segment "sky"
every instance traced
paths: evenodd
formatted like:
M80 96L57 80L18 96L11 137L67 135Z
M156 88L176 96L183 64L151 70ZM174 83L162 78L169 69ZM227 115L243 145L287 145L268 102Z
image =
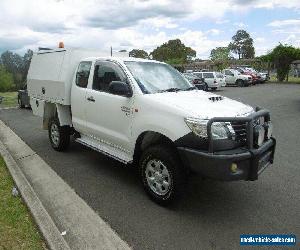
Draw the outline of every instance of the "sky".
M57 47L59 42L63 41L66 47L76 47L109 50L111 45L115 51L123 49L129 51L133 49L143 49L149 52L170 39L179 38L186 45L196 50L198 58L207 59L212 49L221 46L227 46L238 29L245 29L254 40L255 51L258 56L266 53L281 42L282 43L300 47L300 0L215 0L209 1L181 0L57 0L0 0L0 53L6 50L10 50L23 55L28 48L36 51L38 47Z

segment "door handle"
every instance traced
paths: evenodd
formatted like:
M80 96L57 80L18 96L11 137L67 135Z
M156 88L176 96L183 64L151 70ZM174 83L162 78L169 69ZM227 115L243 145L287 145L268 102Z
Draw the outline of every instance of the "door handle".
M95 100L93 96L91 96L87 98L88 101L95 102Z

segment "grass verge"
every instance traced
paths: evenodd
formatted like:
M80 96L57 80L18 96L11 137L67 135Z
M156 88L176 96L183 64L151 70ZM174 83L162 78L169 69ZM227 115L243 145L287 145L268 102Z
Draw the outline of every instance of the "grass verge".
M33 250L46 249L46 246L44 242L42 237L33 221L33 219L27 208L23 202L20 196L15 197L11 194L14 183L9 173L4 161L0 155L0 250L13 249L31 249Z
M18 105L17 100L17 92L0 92L0 96L4 98L2 102L1 104L0 102L0 107L14 107Z
M295 83L300 84L300 78L291 76L289 76L289 78L288 82L285 81L283 82L280 83ZM275 83L279 83L275 75L271 75L270 78L270 80L268 81Z

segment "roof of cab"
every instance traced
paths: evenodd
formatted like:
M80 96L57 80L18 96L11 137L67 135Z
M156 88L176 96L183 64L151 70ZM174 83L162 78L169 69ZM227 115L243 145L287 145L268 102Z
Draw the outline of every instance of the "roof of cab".
M106 60L111 60L124 63L125 62L145 62L160 63L165 64L162 62L154 60L146 59L131 57L113 57L107 56L109 57L89 57L82 60L83 61L89 61Z

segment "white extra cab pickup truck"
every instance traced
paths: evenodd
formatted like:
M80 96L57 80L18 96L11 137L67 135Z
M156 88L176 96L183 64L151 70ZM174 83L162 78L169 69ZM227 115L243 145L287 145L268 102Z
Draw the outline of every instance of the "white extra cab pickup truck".
M261 172L273 162L276 141L272 136L272 126L269 112L263 109L253 108L237 101L211 93L198 90L176 70L163 62L125 57L115 57L94 51L75 49L55 49L51 50L41 50L33 55L28 75L28 87L33 113L43 118L43 128L48 130L50 142L53 148L59 152L67 149L71 136L78 142L126 164L130 164L139 169L140 177L146 192L157 203L165 205L183 193L188 174L193 171L204 177L225 181L248 180L256 180Z

